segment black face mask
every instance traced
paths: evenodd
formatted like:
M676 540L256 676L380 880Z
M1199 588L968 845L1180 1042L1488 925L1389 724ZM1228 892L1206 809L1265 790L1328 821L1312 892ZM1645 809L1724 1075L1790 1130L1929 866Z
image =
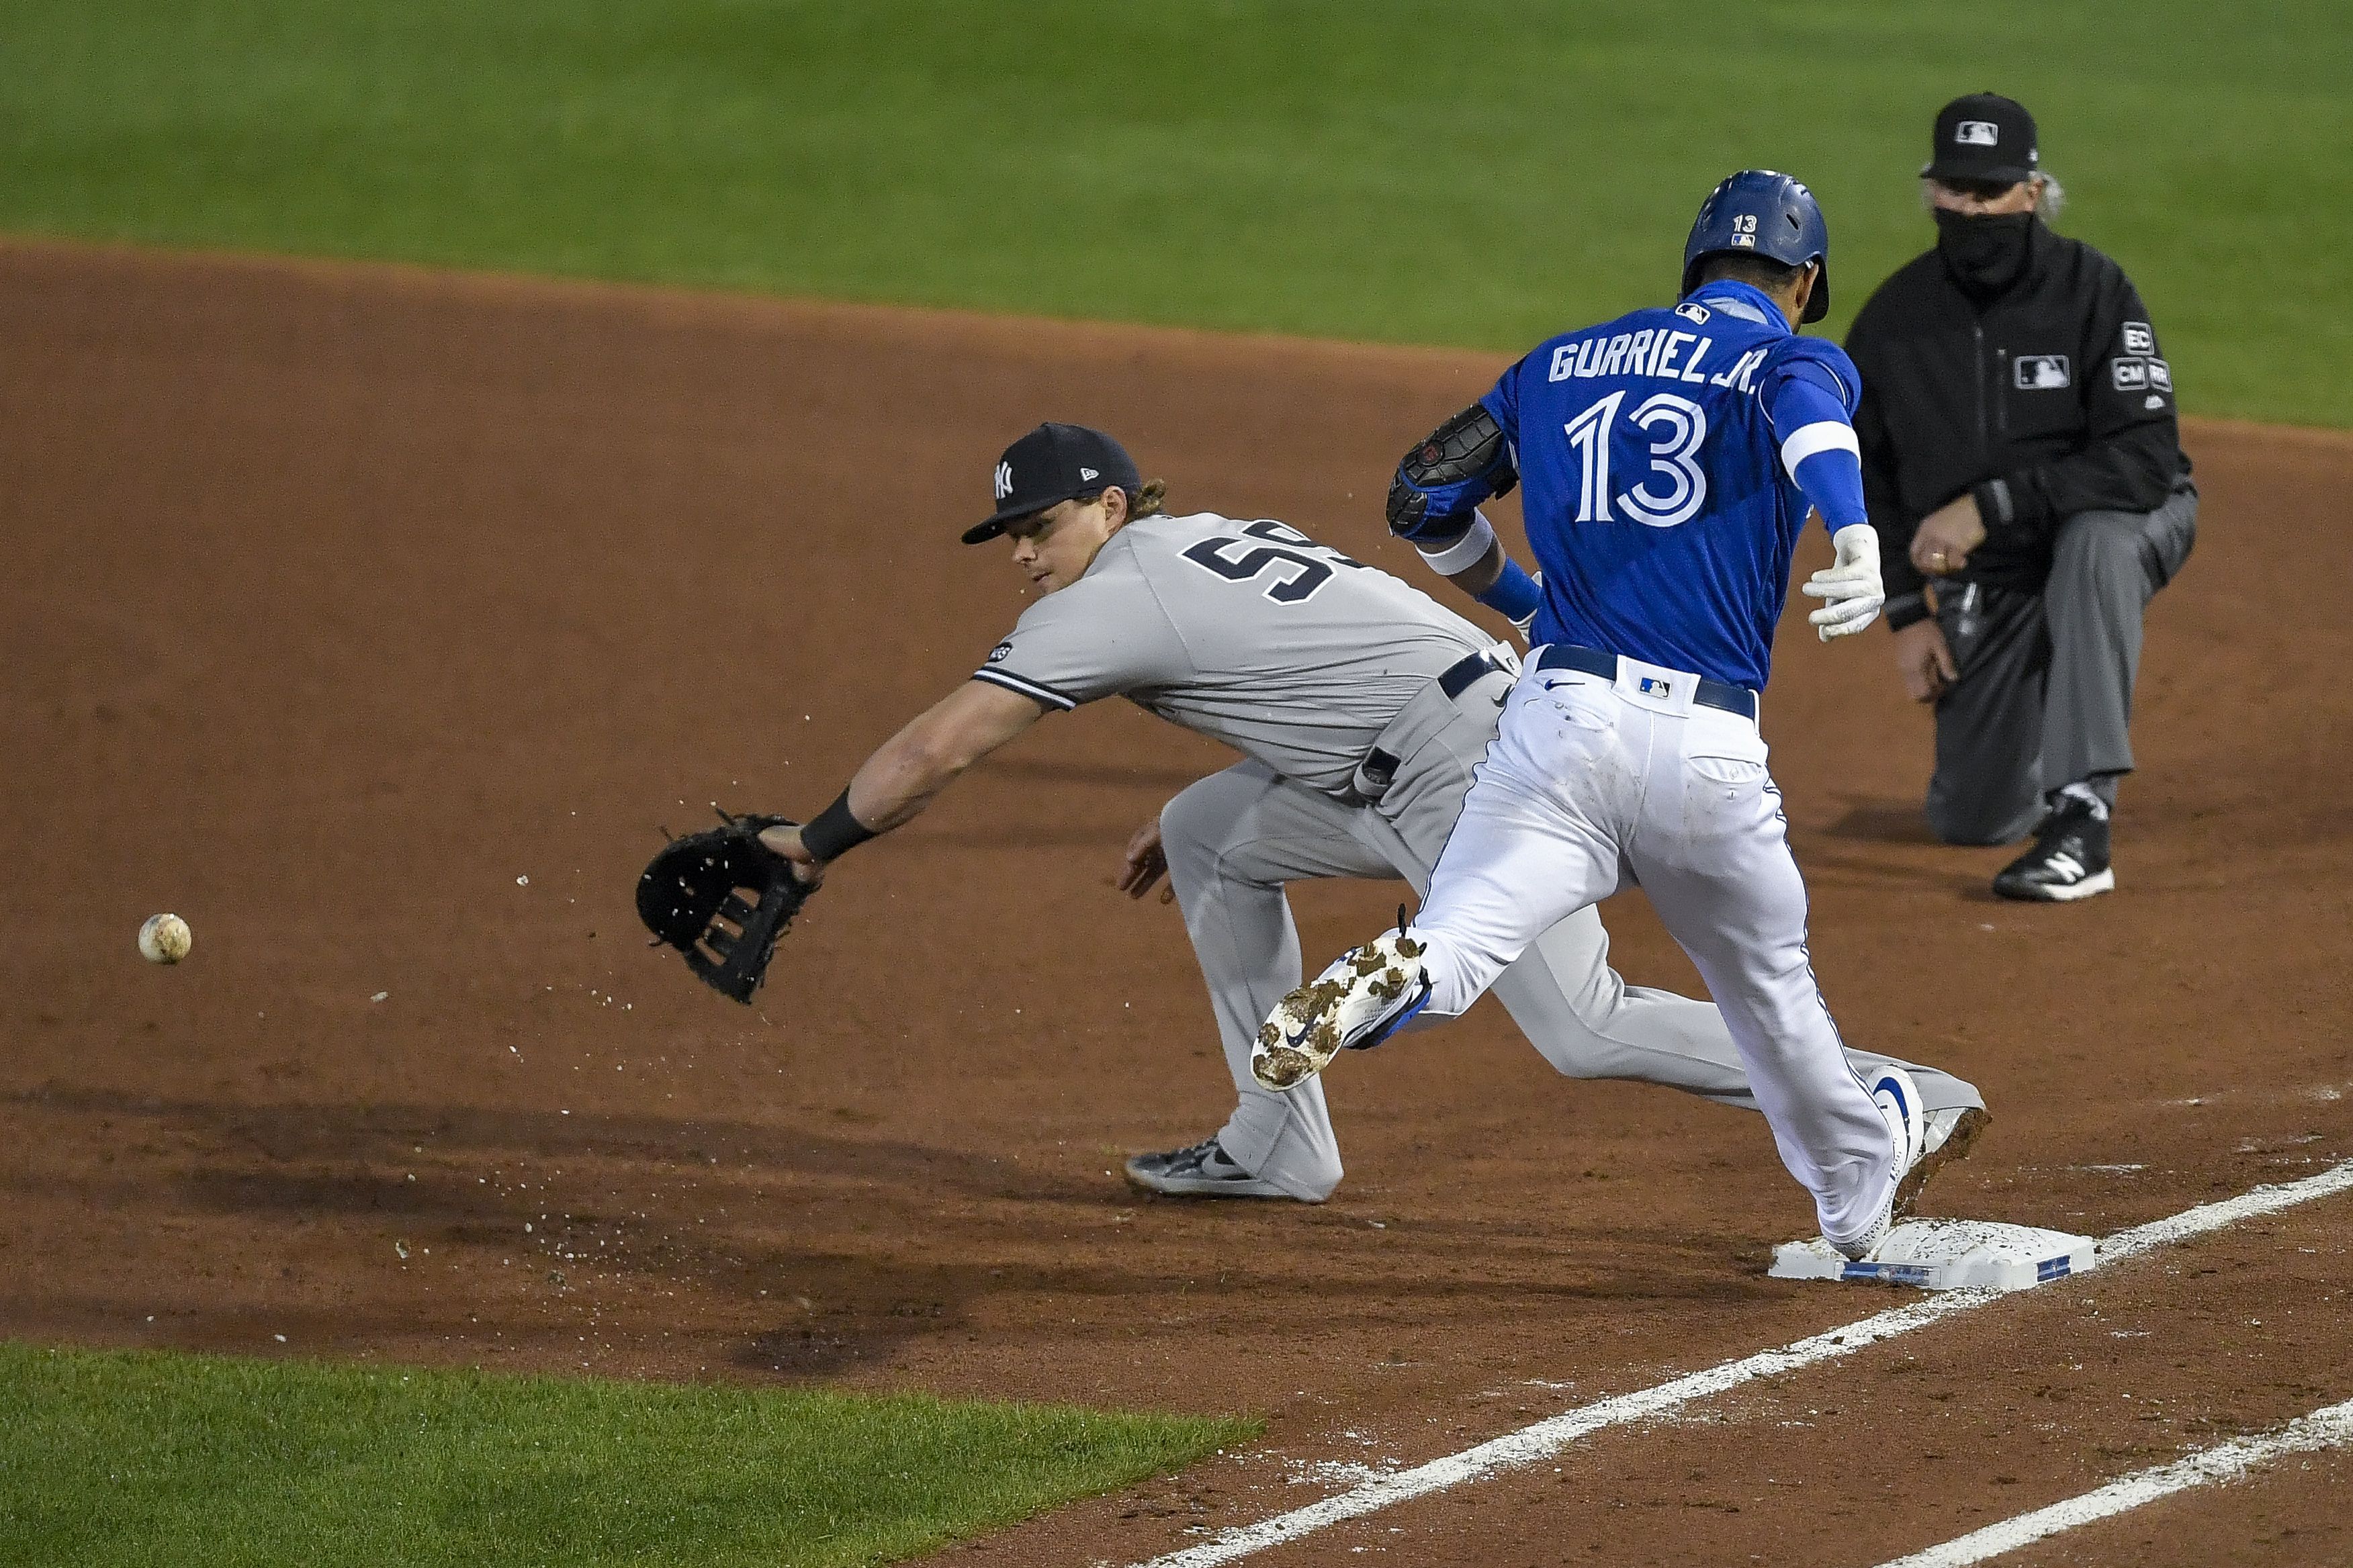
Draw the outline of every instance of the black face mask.
M1939 208L1932 214L1938 228L1938 249L1953 276L1968 291L1983 294L2000 292L2016 282L2026 268L2034 218L2032 213L1968 216Z

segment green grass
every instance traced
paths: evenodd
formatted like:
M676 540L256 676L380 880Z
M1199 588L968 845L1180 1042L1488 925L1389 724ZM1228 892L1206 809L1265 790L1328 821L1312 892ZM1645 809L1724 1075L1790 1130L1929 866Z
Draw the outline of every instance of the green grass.
M330 1366L146 1352L63 1352L0 1342L0 1563L43 1565L203 1563L206 1568L548 1564L833 1565L889 1562L1182 1465L1256 1430L1244 1421L1101 1414L1063 1407L946 1403L921 1396L875 1397Z
M2192 412L2353 425L2353 14L2338 0L2228 8L2196 0L1947 5L1852 0L1708 8L1491 0L1156 0L1156 4L882 0L10 0L0 33L0 225L21 231L439 262L1024 311L1508 349L1668 289L1690 214L1715 177L1746 163L1797 171L1824 196L1836 242L1837 330L1875 280L1929 238L1913 181L1938 102L1985 85L2021 95L2041 117L2046 157L2073 194L2066 227L2116 253L2144 288Z

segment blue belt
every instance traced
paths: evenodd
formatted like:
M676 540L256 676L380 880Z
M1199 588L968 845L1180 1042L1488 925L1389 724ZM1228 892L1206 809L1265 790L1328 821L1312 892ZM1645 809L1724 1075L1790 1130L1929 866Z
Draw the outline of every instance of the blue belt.
M1615 681L1619 672L1619 656L1572 645L1548 645L1536 661L1540 669L1564 668L1576 670ZM1694 702L1739 715L1754 721L1758 715L1757 695L1749 689L1696 677L1697 684Z

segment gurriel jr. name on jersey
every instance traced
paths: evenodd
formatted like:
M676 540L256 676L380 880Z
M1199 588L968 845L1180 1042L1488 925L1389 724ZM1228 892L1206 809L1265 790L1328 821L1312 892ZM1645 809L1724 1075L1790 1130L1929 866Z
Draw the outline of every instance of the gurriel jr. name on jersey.
M1766 359L1771 344L1751 348L1717 374L1707 374L1705 364L1714 339L1678 330L1644 329L1603 339L1592 338L1561 344L1555 349L1549 365L1547 381L1627 375L1639 375L1693 384L1704 384L1753 392L1751 378ZM1704 306L1686 304L1675 312L1699 324L1709 315Z

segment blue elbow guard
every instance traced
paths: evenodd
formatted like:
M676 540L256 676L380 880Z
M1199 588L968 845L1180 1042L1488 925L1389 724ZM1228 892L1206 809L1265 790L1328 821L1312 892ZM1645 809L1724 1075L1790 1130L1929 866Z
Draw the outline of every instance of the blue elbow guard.
M1524 622L1536 612L1542 601L1542 591L1533 577L1507 555L1496 582L1478 597L1479 602L1500 612L1514 623Z

